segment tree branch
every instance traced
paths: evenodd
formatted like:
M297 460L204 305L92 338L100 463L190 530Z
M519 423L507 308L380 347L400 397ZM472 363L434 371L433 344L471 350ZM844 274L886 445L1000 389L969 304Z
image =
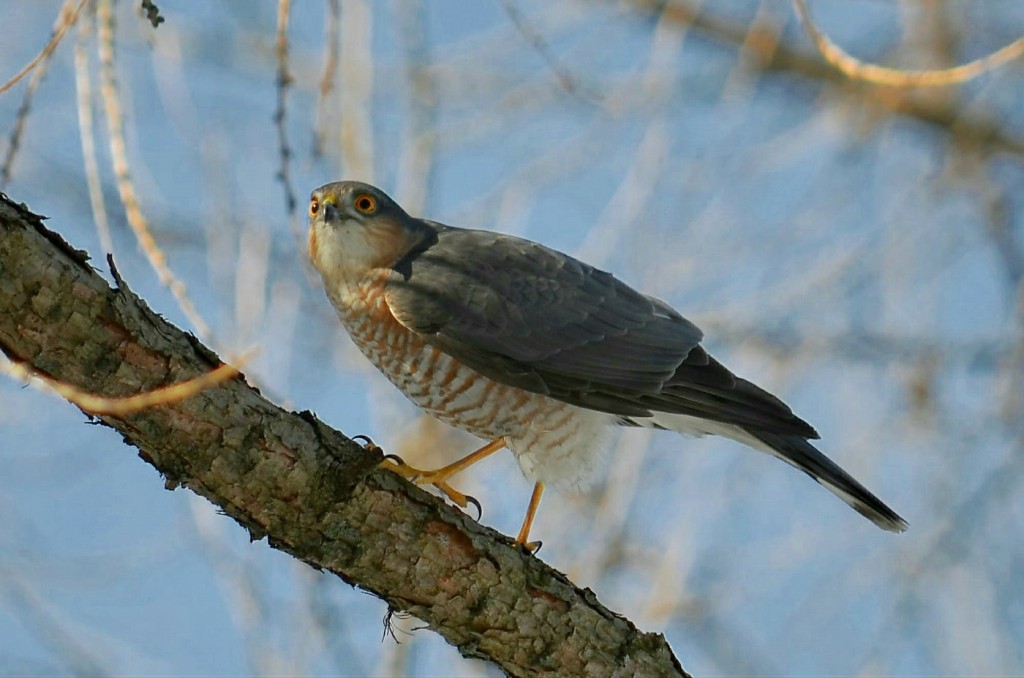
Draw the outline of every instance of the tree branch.
M103 416L97 419L115 430L165 477L168 489L181 485L205 497L246 528L255 540L266 536L270 545L380 597L393 608L418 616L466 656L492 661L510 675L687 675L661 635L639 632L631 622L600 605L593 594L514 546L511 541L377 465L380 459L309 414L283 411L237 377L188 400L121 417ZM0 348L9 358L55 379L106 396L126 396L197 376L220 363L211 351L149 309L113 271L118 288L112 289L87 263L87 256L44 227L41 218L0 193Z
M769 49L763 52L758 50L759 41L749 39L751 26L700 10L700 4L681 0L629 0L627 5L641 12L656 14L674 23L692 27L708 38L734 48L745 45L758 59L757 65L761 70L795 74L809 82L819 82L851 86L850 93L858 97L866 104L885 112L911 118L943 131L956 141L987 153L1003 153L1024 157L1024 139L1014 135L1009 126L971 109L961 101L914 96L910 89L853 84L844 74L815 53L811 54L789 45L766 41Z

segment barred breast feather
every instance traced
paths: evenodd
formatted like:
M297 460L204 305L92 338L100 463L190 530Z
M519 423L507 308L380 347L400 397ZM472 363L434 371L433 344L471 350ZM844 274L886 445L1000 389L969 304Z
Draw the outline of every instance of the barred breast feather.
M342 323L361 352L412 402L440 420L487 440L503 439L527 477L557 486L579 487L588 481L602 462L605 448L604 432L617 421L614 416L577 407L567 403L493 380L432 345L397 321L386 302L384 294L388 271L380 269L362 280L337 286L329 295Z

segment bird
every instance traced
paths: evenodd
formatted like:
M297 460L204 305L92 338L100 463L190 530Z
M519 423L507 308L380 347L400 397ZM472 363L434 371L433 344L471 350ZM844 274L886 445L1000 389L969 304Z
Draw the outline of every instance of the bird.
M454 227L409 215L385 192L364 182L338 181L313 190L309 201L308 255L341 322L356 346L407 398L434 417L487 441L480 449L440 469L425 472L388 457L382 464L418 484L432 485L462 507L474 500L452 488L449 478L503 448L511 450L523 474L534 483L528 509L515 543L533 552L540 544L528 540L545 486L578 487L598 471L610 428L621 426L669 430L692 436L718 435L769 454L802 471L883 530L902 533L908 523L810 442L820 435L776 396L729 371L702 347L703 332L664 301L639 292L611 274L541 244L502 233Z

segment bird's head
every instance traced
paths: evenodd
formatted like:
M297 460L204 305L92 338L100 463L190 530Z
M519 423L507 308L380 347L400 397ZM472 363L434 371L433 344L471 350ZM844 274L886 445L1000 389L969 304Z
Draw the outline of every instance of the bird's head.
M358 278L373 269L392 266L423 239L423 224L409 215L382 190L368 184L350 181L325 184L311 193L308 211L309 218L308 251L313 265L325 278L334 280Z

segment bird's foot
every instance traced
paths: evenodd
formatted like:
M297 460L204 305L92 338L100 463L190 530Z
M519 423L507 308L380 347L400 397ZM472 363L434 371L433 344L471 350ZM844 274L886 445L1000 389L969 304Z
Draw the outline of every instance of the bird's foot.
M529 535L544 489L544 484L538 480L535 484L526 515L521 528L515 540L515 544L531 554L535 554L542 547L542 542L538 541L528 542Z
M529 554L536 554L542 546L542 541L535 541L529 542L521 541L517 538L515 541L516 545L521 548Z
M386 455L380 466L392 472L397 474L418 485L429 485L437 489L455 504L462 508L467 508L471 503L477 510L477 521L482 515L482 506L474 497L457 491L448 484L447 479L451 474L445 468L434 471L424 471L408 465L398 455Z

